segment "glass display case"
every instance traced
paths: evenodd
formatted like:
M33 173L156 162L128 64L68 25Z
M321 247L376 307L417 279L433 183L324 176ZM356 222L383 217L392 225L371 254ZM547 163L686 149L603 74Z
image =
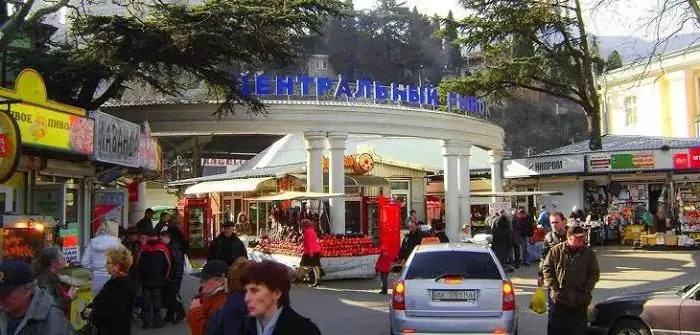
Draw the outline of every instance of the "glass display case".
M202 207L190 207L188 215L189 227L189 235L190 247L203 248L205 244L205 232L204 228L205 216L205 209Z
M0 231L0 244L2 247L2 255L0 261L19 260L30 262L46 247L55 245L57 241L56 234L56 224L52 219L40 216L3 215L1 220Z

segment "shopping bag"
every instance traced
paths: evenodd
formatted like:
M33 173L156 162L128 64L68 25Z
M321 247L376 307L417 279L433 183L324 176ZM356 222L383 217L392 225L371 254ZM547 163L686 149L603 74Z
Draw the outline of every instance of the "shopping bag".
M193 268L188 256L186 254L184 257L184 273L187 274L192 274L193 272Z
M543 314L547 312L547 299L545 291L543 287L539 286L536 289L531 301L528 307L533 311L538 314Z

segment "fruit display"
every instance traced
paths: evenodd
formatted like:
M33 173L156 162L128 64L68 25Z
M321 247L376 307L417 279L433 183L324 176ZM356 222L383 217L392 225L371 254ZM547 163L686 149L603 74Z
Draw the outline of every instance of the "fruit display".
M357 234L350 234L346 235L324 235L318 240L321 247L321 257L347 257L379 254L380 249L372 244L372 238ZM259 243L254 249L261 252L266 253L277 254L301 257L303 250L303 242L297 239L275 240L267 239Z

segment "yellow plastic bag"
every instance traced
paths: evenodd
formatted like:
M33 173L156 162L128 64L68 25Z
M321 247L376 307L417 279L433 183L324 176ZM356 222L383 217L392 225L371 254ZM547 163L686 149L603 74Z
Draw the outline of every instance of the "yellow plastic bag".
M533 295L532 299L528 307L533 311L538 314L545 314L547 311L547 299L545 291L543 287L538 286L535 291Z

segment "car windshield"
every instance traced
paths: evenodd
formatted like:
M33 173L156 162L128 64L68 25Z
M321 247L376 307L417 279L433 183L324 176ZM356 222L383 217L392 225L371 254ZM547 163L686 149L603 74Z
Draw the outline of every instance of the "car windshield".
M687 292L698 284L699 283L693 283L684 287L676 293L678 294L676 295L681 295Z
M448 275L457 275L471 279L502 279L496 263L489 253L461 251L436 251L434 252L420 252L415 254L407 270L405 279L433 279Z

